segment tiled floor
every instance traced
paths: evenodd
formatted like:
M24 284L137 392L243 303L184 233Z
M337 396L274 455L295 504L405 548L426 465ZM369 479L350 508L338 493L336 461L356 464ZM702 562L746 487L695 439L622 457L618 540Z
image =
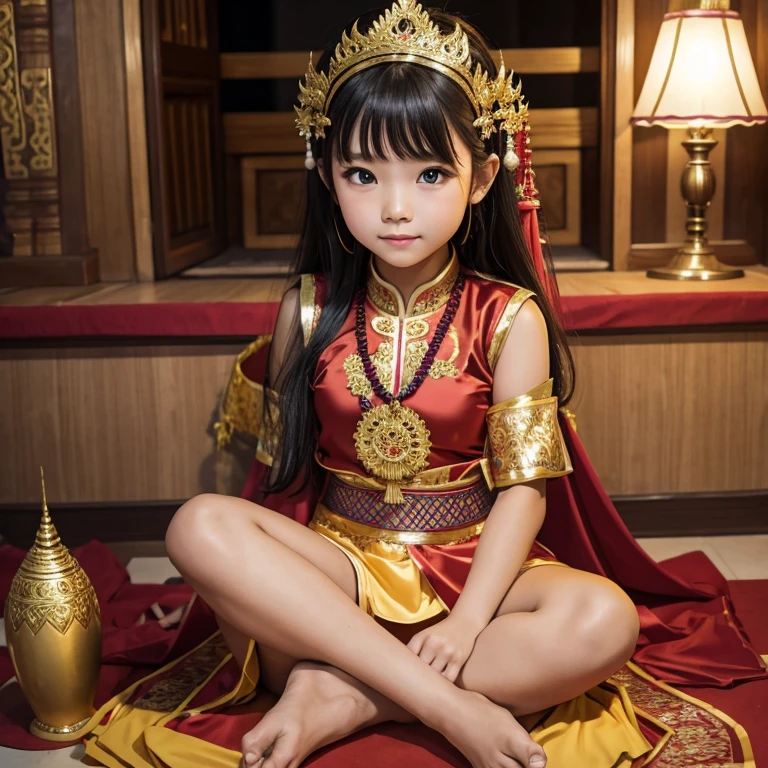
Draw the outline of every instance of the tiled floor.
M768 535L749 536L697 537L645 539L638 540L644 549L657 560L662 560L688 552L698 550L704 551L727 579L768 579ZM32 752L13 750L0 747L0 765L5 768L74 768L83 752L82 745L72 748L49 751ZM127 566L133 583L160 583L178 574L166 557L138 557L132 559ZM5 644L4 629L0 621L0 644Z

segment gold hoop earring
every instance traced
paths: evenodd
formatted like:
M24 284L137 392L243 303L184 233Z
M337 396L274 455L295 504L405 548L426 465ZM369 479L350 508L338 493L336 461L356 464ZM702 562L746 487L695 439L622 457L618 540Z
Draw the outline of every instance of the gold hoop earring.
M463 239L459 245L464 245L468 239L470 232L471 228L472 214L472 205L470 202L469 207L469 215L467 228L466 233Z
M354 253L354 250L349 249L344 243L339 232L338 226L337 226L335 214L333 214L333 220L335 229L340 243L342 247L347 253L352 254Z

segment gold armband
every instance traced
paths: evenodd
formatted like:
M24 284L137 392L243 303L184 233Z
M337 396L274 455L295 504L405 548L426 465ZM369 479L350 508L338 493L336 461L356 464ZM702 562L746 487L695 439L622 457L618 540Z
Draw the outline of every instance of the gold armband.
M271 467L279 442L279 431L280 417L278 393L245 375L242 368L243 362L251 356L255 355L271 341L271 336L261 336L237 356L219 411L219 419L214 426L218 449L228 446L235 432L250 442L249 438L255 440L257 460Z
M559 477L572 472L572 467L558 422L558 399L552 395L552 379L521 396L493 405L486 414L491 473L495 487L501 488L534 479Z

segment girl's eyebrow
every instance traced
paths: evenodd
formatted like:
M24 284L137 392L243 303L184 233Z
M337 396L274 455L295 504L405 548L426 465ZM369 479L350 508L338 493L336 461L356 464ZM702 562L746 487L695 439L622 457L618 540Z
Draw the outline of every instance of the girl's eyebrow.
M426 157L419 161L429 163L434 162L438 162L442 163L442 160L436 156L432 156ZM349 155L349 159L352 161L356 161L365 160L364 156L360 153L354 153Z

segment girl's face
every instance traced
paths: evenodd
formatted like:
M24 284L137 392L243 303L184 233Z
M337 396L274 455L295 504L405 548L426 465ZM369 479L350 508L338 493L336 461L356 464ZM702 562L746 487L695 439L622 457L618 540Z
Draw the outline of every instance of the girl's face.
M392 151L386 153L386 160L363 161L360 151L359 131L355 130L351 146L352 164L332 162L333 185L344 221L354 238L382 261L394 267L412 267L434 256L436 260L444 261L448 256L448 243L460 227L469 202L478 203L485 195L498 171L499 161L495 154L490 156L485 166L473 176L471 152L451 129L451 135L457 154L455 167L438 160L399 159Z

